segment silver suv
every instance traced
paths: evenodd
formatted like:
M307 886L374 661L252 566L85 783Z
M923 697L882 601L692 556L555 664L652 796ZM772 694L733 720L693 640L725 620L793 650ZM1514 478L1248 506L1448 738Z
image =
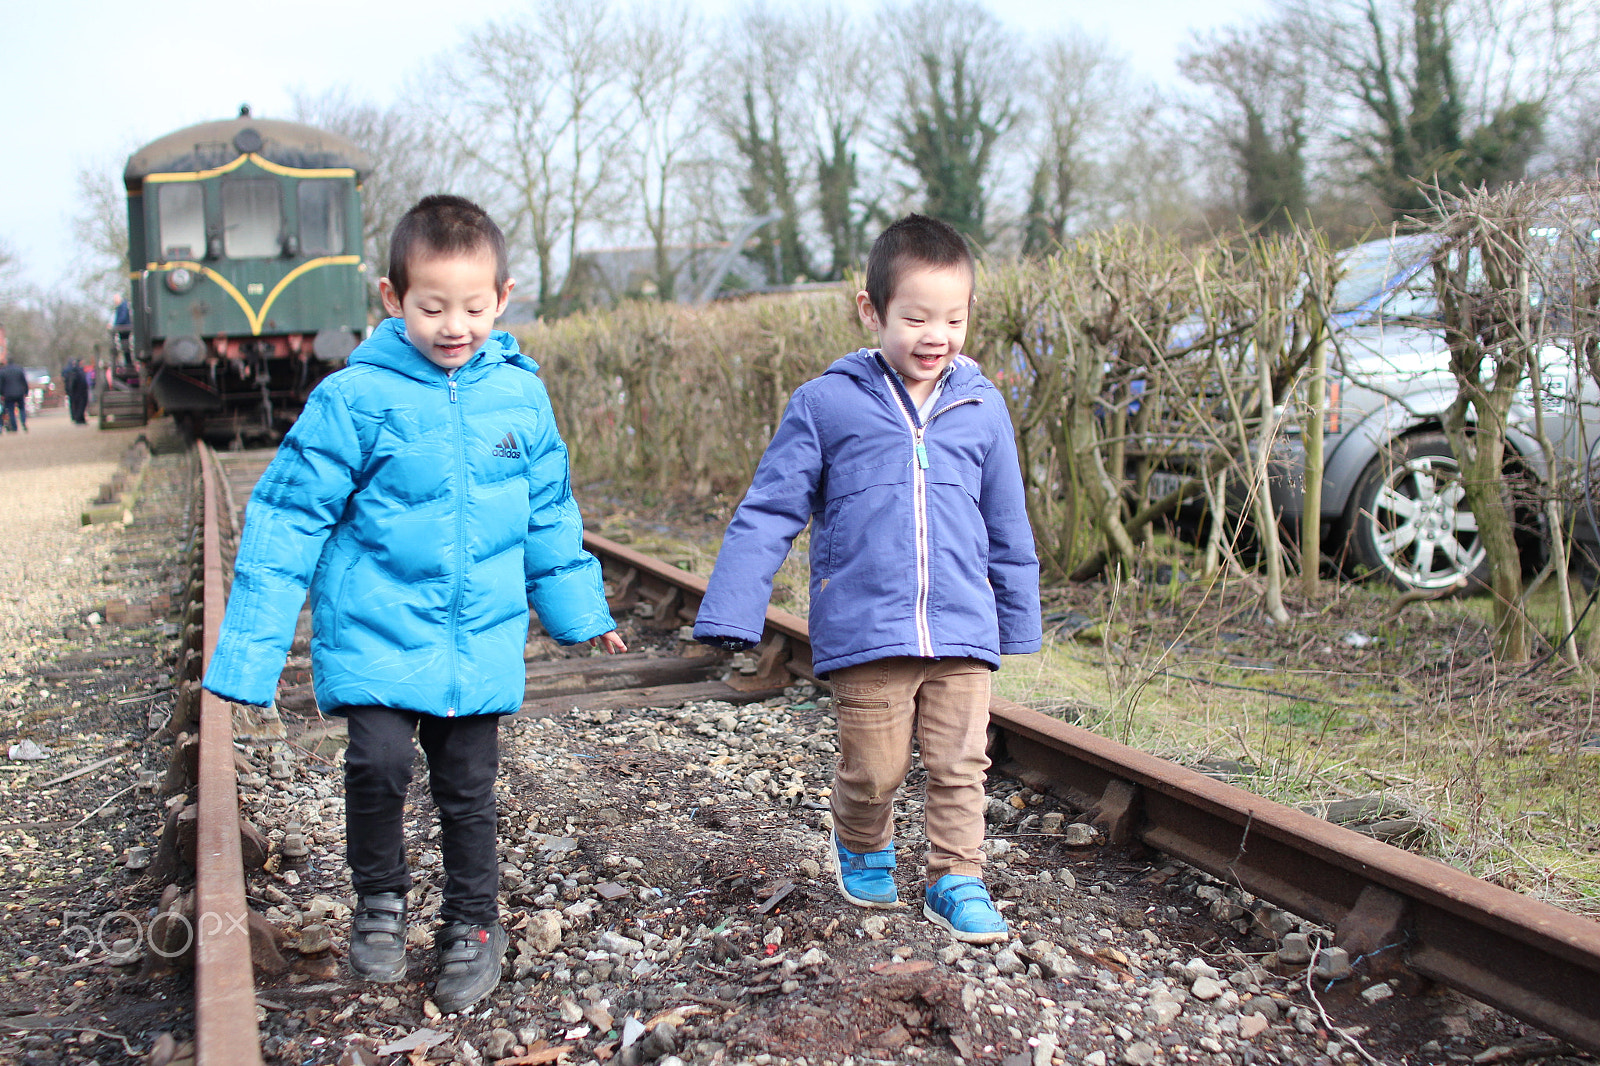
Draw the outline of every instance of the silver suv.
M1348 561L1405 588L1435 589L1487 580L1487 560L1442 424L1457 391L1437 314L1429 258L1438 238L1419 235L1370 242L1348 250L1334 300L1335 346L1330 356L1321 519L1331 534L1348 544ZM1586 505L1587 481L1573 472L1588 469L1600 436L1600 389L1570 350L1553 344L1541 353L1545 429L1557 452L1559 469L1551 472L1533 435L1532 390L1525 384L1512 410L1507 433L1506 475L1530 477L1567 496L1579 547L1600 558L1592 509ZM1287 519L1303 519L1303 454L1295 428L1280 450L1287 460L1273 486L1274 499ZM1529 508L1525 527L1537 541L1537 508Z

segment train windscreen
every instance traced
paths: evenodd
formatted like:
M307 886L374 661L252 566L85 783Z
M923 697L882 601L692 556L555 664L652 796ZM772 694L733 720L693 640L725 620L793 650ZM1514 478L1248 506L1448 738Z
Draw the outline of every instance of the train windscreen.
M224 182L222 192L225 255L230 258L256 258L278 256L282 249L282 226L279 184L273 179L246 179Z
M344 253L345 235L344 207L346 190L345 183L334 180L301 180L297 193L301 253L308 256L335 255Z
M194 260L203 255L206 247L203 190L202 186L193 182L179 182L160 185L158 203L158 221L160 240L161 258L165 260Z

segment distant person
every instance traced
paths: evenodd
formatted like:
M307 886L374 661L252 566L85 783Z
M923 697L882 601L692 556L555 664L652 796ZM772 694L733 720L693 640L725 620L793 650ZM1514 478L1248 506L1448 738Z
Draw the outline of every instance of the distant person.
M112 313L109 326L111 333L114 362L126 363L131 362L131 341L132 323L131 308L123 294L119 293L114 298Z
M89 398L92 402L97 378L96 365L92 362L84 365L83 370ZM102 368L101 374L106 373Z
M77 359L72 359L63 367L62 382L68 403L69 413L73 423L82 425L87 423L86 415L89 402L89 387L87 373Z
M27 431L27 400L30 389L24 368L10 363L7 356L0 355L0 400L4 400L0 412L0 423L6 431L17 432L20 426L22 431Z
M412 881L406 858L404 810L417 739L426 755L445 872L434 1003L445 1013L462 1011L485 997L498 981L508 937L499 920L495 788L498 717L520 710L527 678L523 658L530 604L556 642L626 651L607 607L599 562L582 547L582 519L570 492L567 454L536 367L508 333L492 330L512 291L504 235L481 208L457 196L429 196L403 215L391 238L389 276L379 281L383 304L391 315L351 354L347 366L319 383L250 499L226 616L204 686L227 700L270 705L309 586L313 613L312 663L318 705L349 722L345 770L347 853L356 900L347 959L358 976L387 984L406 974L406 897Z
M1005 940L1009 930L982 881L990 675L1004 655L1037 651L1041 644L1039 569L1010 418L1001 395L972 359L960 354L973 303L974 259L962 235L941 221L911 214L888 227L869 250L865 290L856 295L859 317L882 345L845 356L795 391L724 538L692 633L705 643L741 649L760 639L773 578L796 535L810 523L810 632L816 673L830 681L841 746L831 794L834 869L843 897L861 907L898 907L892 803L911 765L914 734L926 769L925 816L928 842L923 915L969 944Z

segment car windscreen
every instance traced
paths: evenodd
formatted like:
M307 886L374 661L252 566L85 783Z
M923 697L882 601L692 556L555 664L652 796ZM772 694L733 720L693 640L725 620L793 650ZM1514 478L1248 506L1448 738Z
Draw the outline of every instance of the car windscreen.
M1421 271L1426 264L1432 245L1427 237L1401 237L1362 244L1350 250L1342 257L1343 274L1334 291L1333 308L1335 313L1374 311L1399 288ZM1383 310L1389 315L1412 315L1426 313L1426 309L1414 306L1415 300L1404 301L1408 306L1398 307L1390 299Z

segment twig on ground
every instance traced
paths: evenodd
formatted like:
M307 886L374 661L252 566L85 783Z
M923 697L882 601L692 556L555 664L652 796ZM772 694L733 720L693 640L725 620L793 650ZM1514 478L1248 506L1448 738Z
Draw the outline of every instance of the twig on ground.
M1386 624L1396 619L1405 607L1413 603L1434 601L1448 596L1467 586L1466 578L1461 578L1451 585L1436 589L1413 588L1397 597L1381 619L1381 623Z
M1320 943L1314 946L1305 972L1304 983L1307 994L1313 1004L1317 1009L1324 1025L1330 1032L1338 1033L1340 1039L1351 1045L1368 1062L1375 1066L1386 1066L1383 1062L1367 1051L1353 1033L1334 1024L1315 993L1315 969L1320 950Z
M111 795L98 807L91 811L70 827L74 829L79 828L106 808L117 798L136 788L137 784L126 787Z

